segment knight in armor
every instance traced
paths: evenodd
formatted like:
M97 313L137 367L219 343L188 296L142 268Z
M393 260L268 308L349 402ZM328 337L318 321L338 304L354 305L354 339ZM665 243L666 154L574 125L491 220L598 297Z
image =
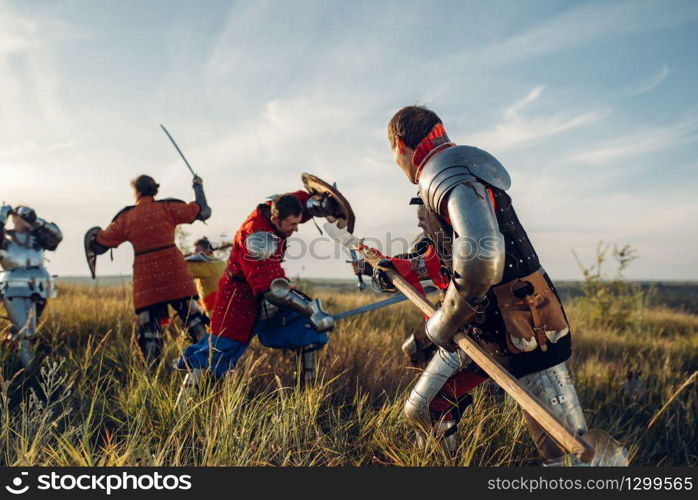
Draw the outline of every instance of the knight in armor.
M40 360L36 353L36 345L37 323L49 299L56 296L55 282L44 266L45 251L54 251L62 240L62 234L57 225L40 218L32 208L25 206L12 207L8 205L0 206L0 265L2 269L0 273L0 296L11 322L9 337L16 343L20 361L28 373ZM6 228L10 219L13 225L12 229Z
M226 261L216 257L212 246L209 240L205 237L196 241L194 245L194 251L192 255L186 257L188 268L194 279L197 289L200 304L209 316L211 315L214 307L218 283L224 272L226 267Z
M168 305L174 309L185 327L190 341L195 342L204 337L209 320L197 302L197 291L183 255L175 245L175 230L178 225L204 221L210 217L211 210L207 203L201 178L194 176L193 187L195 200L191 202L170 198L155 200L159 186L151 176L141 175L132 181L136 203L119 211L106 229L96 227L89 230L84 238L87 256L93 276L96 257L127 241L132 244L135 256L133 266L133 303L138 324L137 342L147 363L151 365L160 359L163 347L164 337L162 322L169 316Z
M423 106L408 106L398 111L388 123L388 137L396 162L411 182L419 186L419 197L426 210L426 232L432 244L428 251L421 254L419 266L410 266L406 274L415 269L443 290L440 306L425 324L426 338L438 348L417 381L405 404L404 415L420 432L430 432L443 440L447 449L456 450L456 431L460 411L459 402L467 401L468 392L488 378L453 342L454 334L463 328L536 396L571 430L584 433L587 427L577 395L565 362L571 355L571 336L568 321L552 281L543 269L533 246L516 214L509 194L510 178L503 166L490 154L474 147L456 145L450 141L439 117ZM571 461L554 440L529 415L523 414L532 437L546 465L557 465ZM389 279L376 268L374 278L384 286L390 287ZM400 265L393 266L402 274Z
M235 234L225 272L220 280L211 322L211 334L185 350L177 367L189 370L183 386L183 393L188 393L198 382L202 373L207 370L219 379L233 369L255 335L263 346L294 350L300 358L302 372L301 383L309 385L315 378L318 351L328 342L327 332L333 329L334 321L331 315L324 311L319 299L312 299L294 287L288 279L282 266L287 239L304 223L317 216L330 218L338 209L335 199L326 195L311 196L309 192L302 190L278 196L258 205L247 217Z

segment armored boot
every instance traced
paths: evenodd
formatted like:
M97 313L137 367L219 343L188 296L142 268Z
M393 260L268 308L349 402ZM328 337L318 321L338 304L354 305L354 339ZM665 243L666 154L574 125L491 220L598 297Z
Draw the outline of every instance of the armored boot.
M439 440L439 444L444 452L450 457L455 457L459 446L459 441L457 435L457 420L442 420L435 423L432 427L432 435ZM415 443L418 449L422 450L426 450L429 441L427 433L421 429L415 429Z
M175 405L176 409L180 409L185 405L187 401L191 399L199 386L203 373L203 369L195 368L186 374L176 400Z
M445 453L450 457L454 457L458 449L459 443L457 435L457 420L449 420L447 421L439 421L434 424L433 431L436 437L438 437L440 445Z

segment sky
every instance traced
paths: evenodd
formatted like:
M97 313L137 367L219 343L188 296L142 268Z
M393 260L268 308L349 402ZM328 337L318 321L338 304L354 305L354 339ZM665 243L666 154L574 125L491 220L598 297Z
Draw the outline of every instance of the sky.
M410 240L417 234L415 208L407 204L416 191L395 164L384 131L391 114L404 105L424 103L439 114L452 141L485 149L499 159L511 174L514 206L552 279L581 279L573 250L584 264L592 263L598 242L634 246L639 257L625 273L632 279L697 280L698 150L698 1L630 1L625 2L499 1L239 1L0 1L0 202L29 205L62 228L65 238L47 265L58 276L88 275L82 245L84 232L93 225L105 226L122 207L133 203L129 180L145 172L161 183L161 196L192 200L191 176L158 126L165 123L204 182L213 217L186 227L191 239L206 235L212 239L231 238L247 214L269 195L301 189L301 172L309 172L337 185L353 206L358 236ZM299 251L320 235L311 222L303 226L285 264L289 276L348 278L352 271L328 241L318 240L316 258ZM132 246L125 244L97 263L99 275L131 274Z

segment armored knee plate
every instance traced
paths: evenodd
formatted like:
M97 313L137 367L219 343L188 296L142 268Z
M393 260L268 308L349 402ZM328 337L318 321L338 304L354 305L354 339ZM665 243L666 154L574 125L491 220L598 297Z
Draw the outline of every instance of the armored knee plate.
M460 350L449 352L444 349L438 349L413 388L405 404L403 412L406 419L413 425L427 429L431 428L431 414L429 409L431 402L443 387L447 380L470 363L470 359Z
M519 379L529 390L545 404L548 409L573 432L580 434L586 432L587 426L577 394L569 372L563 362L550 368L524 376ZM540 425L529 416L525 414L531 435L541 455L547 460L560 458L563 454L563 450L559 446L543 429Z

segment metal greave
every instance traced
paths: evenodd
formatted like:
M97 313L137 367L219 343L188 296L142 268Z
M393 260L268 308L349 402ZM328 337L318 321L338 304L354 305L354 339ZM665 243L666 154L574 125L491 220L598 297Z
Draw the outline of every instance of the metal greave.
M317 368L319 349L323 346L319 344L309 344L309 345L302 347L299 352L301 363L302 374L301 375L301 381L304 386L312 385L316 379L317 373Z
M17 343L18 354L23 367L28 368L34 358L35 352L35 342L37 318L37 310L35 301L28 297L17 297L9 298L5 297L3 300L4 305L12 324L12 337Z
M577 394L570 374L564 362L547 369L521 377L519 381L523 384L569 429L573 432L579 434L587 431L587 426ZM560 447L531 416L524 412L530 434L541 456L547 460L556 459L563 456L564 452Z
M413 425L427 429L432 428L431 415L429 407L431 402L437 395L448 379L463 368L468 359L462 351L449 352L440 347L435 353L433 357L418 379L405 404L403 411L405 418Z

